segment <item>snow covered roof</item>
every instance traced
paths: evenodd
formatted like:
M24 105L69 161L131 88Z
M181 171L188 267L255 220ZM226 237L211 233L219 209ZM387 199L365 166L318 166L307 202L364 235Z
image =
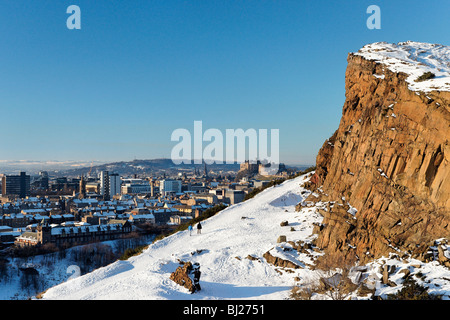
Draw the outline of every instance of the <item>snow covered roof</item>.
M50 219L50 217L43 215L45 216L39 215L41 214L37 214L32 217L36 220L42 220L42 219L46 220Z
M361 56L368 60L372 60L381 63L393 72L402 72L408 74L407 82L411 91L418 91L427 92L435 90L440 91L450 91L450 46L409 41L394 44L383 42L379 42L366 45L354 54ZM434 78L423 81L415 81L426 72L430 72L434 74Z
M24 202L38 202L42 199L35 197L29 197L25 199L24 198Z
M92 215L94 216L105 217L114 217L116 214L113 212L107 212L99 213L101 212L96 212Z
M77 204L90 204L90 205L94 204L98 204L99 201L97 199L85 198L83 199L74 199L73 202Z
M150 213L146 214L143 214L129 215L130 219L155 219L154 215Z
M47 211L43 209L23 209L22 212L24 214L31 214L46 213Z
M173 209L158 209L152 211L155 213L177 213L180 211L175 209L171 208Z
M113 223L115 224L97 225L85 225L81 226L61 227L56 227L51 229L51 233L52 235L56 235L64 233L69 233L74 232L72 233L90 232L105 231L109 228L112 230L117 230L122 229L122 224L120 223Z
M9 226L0 226L0 232L7 232L12 230L13 228Z
M17 239L19 240L21 239L29 241L37 242L37 233L35 232L24 232L24 233L20 235Z

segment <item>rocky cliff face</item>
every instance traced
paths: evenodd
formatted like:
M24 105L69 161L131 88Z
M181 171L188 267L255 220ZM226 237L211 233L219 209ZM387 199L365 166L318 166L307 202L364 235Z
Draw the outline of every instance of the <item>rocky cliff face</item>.
M327 250L354 253L363 261L392 252L411 255L416 258L427 259L427 249L438 239L450 239L450 123L450 72L450 50L446 46L437 59L433 60L429 50L421 48L420 44L407 42L400 45L372 47L362 53L349 53L346 75L346 98L339 127L332 137L324 143L316 159L317 170L311 181L319 196L314 201L329 201L327 209L322 211L324 219L316 245ZM416 82L417 74L421 74L428 69L434 70L435 80L427 82ZM407 68L398 72L395 66ZM429 63L439 60L440 65L436 68L437 63ZM402 53L392 56L396 50ZM370 56L379 53L378 57Z

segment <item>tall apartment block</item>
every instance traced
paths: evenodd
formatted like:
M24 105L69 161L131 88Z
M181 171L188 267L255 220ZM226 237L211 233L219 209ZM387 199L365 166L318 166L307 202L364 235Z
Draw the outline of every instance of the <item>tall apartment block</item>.
M102 171L100 174L100 193L106 201L111 199L116 195L121 193L121 182L122 184L121 178L118 173L113 173L109 174L109 171Z
M109 172L107 171L102 171L100 174L100 194L103 196L104 200L110 200L110 185Z
M15 195L21 198L26 198L24 197L30 196L30 175L28 175L24 172L20 172L20 175L4 175L2 178L2 196L11 195Z

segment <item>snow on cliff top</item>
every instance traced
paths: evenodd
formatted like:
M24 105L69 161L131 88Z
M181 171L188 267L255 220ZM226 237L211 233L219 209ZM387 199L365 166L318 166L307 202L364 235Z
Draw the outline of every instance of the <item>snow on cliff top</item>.
M385 65L393 72L402 72L408 75L407 81L411 91L418 91L427 92L435 90L438 91L450 91L450 46L409 41L396 44L381 42L366 45L354 54L359 55L368 60L372 60ZM426 72L432 72L436 77L424 81L416 82L417 78Z

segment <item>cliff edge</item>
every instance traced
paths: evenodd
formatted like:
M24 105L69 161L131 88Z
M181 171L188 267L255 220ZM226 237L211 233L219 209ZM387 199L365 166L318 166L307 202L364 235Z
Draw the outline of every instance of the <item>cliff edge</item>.
M324 219L316 244L326 250L355 254L363 261L396 252L410 255L423 260L429 259L428 249L437 240L450 241L450 174L449 170L450 152L450 47L441 45L421 43L408 41L396 44L378 43L367 45L357 52L349 54L345 85L346 96L339 128L323 145L316 159L316 171L310 182L313 188L319 191L319 197L315 200L332 201L332 205L322 212Z

